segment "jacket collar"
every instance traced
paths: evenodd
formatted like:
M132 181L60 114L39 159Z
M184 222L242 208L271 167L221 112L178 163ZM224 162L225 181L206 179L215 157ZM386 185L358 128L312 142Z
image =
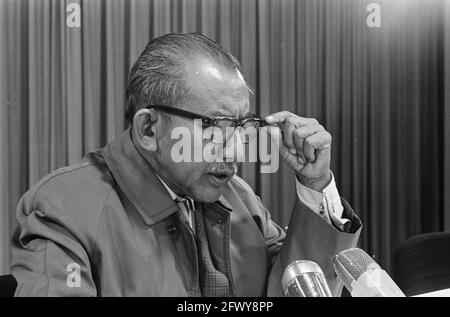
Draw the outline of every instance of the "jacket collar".
M178 207L147 161L142 156L138 151L132 140L131 133L131 129L127 129L114 141L106 146L103 150L103 155L107 164L119 186L128 199L142 216L147 225L155 224L178 210ZM231 212L232 208L225 198L221 196L218 201L214 203L224 211Z

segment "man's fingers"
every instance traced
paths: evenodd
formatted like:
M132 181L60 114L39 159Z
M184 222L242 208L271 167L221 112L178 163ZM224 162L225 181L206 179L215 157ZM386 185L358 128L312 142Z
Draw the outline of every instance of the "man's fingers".
M289 117L295 115L288 111L282 111L280 112L274 113L266 117L265 119L268 123L272 124L281 123L285 121L285 119Z
M316 158L315 151L318 150L323 150L329 148L330 148L332 139L330 134L329 133L325 131L321 131L321 132L316 133L308 137L304 140L304 151L305 155L311 162L315 162Z
M289 118L295 122L297 126L302 126L304 125L317 123L317 120L313 118L307 118L301 117L288 111L283 111L275 113L274 113L266 117L265 120L270 124L276 124L283 123Z
M294 120L290 119L293 117L289 117L285 120L284 125L284 142L290 153L294 155L297 154L296 145L295 147L293 132L295 131L296 127Z
M291 154L296 155L298 150L299 146L296 146L293 133L297 128L311 126L317 126L319 125L316 119L312 118L303 118L296 115L288 111L281 111L266 117L266 121L270 124L276 124L283 132L283 137L284 143L286 147ZM300 149L304 147L301 145Z
M310 162L315 162L317 158L316 155L316 150L322 150L330 147L331 141L331 135L325 130L323 126L318 123L316 119L312 118L301 118L287 111L281 111L270 116L273 116L272 121L266 120L273 123L277 122L277 128L271 127L275 129L279 132L282 132L282 141L289 153L295 155L303 161L304 159Z
M322 126L317 124L318 125L312 125L298 128L293 132L294 137L294 141L298 152L303 153L307 160L313 162L315 159L315 155L314 153L315 149L312 144L305 142L305 139L317 133L321 132L326 130Z

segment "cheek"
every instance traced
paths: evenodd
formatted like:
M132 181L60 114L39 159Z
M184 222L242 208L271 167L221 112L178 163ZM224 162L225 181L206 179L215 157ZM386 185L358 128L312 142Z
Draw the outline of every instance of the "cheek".
M165 170L169 172L175 180L176 179L179 183L186 185L198 183L203 182L203 178L205 167L203 163L191 162L174 162L171 157L170 151L166 151L162 157L161 164Z
M179 178L184 178L183 180L186 182L191 182L196 180L200 178L203 174L200 164L192 163L174 163L172 162L174 169L178 172L179 176Z
M158 147L160 156L159 161L160 165L170 173L174 179L175 179L180 183L190 187L189 185L196 186L200 186L205 183L206 179L204 176L207 170L209 163L205 162L192 162L194 158L194 151L200 151L201 154L203 148L202 135L196 135L197 139L194 143L194 134L190 140L192 143L180 143L181 138L175 139L171 139L169 133L164 139L159 142ZM172 156L172 149L177 149L174 151L175 155L179 155L180 151L180 144L186 145L189 149L191 153L191 159L185 162L186 157L182 155L183 159L181 162L179 157L175 160ZM199 160L203 160L201 156ZM183 150L186 149L183 145Z

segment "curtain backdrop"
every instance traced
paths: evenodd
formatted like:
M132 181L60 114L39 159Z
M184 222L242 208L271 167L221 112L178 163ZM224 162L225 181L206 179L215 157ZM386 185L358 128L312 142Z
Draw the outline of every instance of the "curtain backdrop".
M124 95L128 71L150 38L170 32L200 32L218 41L242 62L244 75L255 92L252 109L263 116L286 108L306 117L315 117L333 134L333 152L332 167L340 192L358 212L365 225L359 244L383 266L389 269L394 249L400 241L413 235L431 231L450 230L450 163L449 113L450 29L445 23L444 0L388 0L376 1L354 0L159 0L65 0L0 0L0 258L0 274L9 272L10 241L15 225L15 210L19 198L32 184L54 169L77 162L84 154L114 139L125 127L123 115ZM293 173L283 163L277 174L260 174L258 163L242 166L240 173L260 195L276 221L286 226L295 194ZM81 27L67 27L66 5L78 2L81 6ZM381 27L368 28L366 6L376 2L381 8Z
M444 61L445 80L444 83L444 100L445 102L444 107L445 111L444 124L444 134L445 138L444 149L445 153L444 160L444 210L446 211L445 216L445 230L450 232L450 36L448 36L450 33L450 1L446 1L444 11L445 30L444 32L445 36Z

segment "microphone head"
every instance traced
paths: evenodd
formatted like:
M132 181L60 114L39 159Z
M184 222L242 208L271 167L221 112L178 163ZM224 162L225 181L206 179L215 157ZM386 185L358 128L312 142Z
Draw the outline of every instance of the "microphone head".
M331 293L328 286L323 273L319 265L314 262L305 260L298 260L288 265L283 274L281 284L282 284L282 288L286 296L303 297L331 297Z
M288 265L285 270L282 277L282 286L284 290L288 285L291 280L300 275L308 273L318 273L323 274L323 273L320 267L315 262L304 260L297 260Z
M380 269L381 271L381 267L364 251L358 248L351 248L341 252L335 256L334 267L336 273L341 280L349 291L352 292L352 282L356 281L363 273L369 270Z

